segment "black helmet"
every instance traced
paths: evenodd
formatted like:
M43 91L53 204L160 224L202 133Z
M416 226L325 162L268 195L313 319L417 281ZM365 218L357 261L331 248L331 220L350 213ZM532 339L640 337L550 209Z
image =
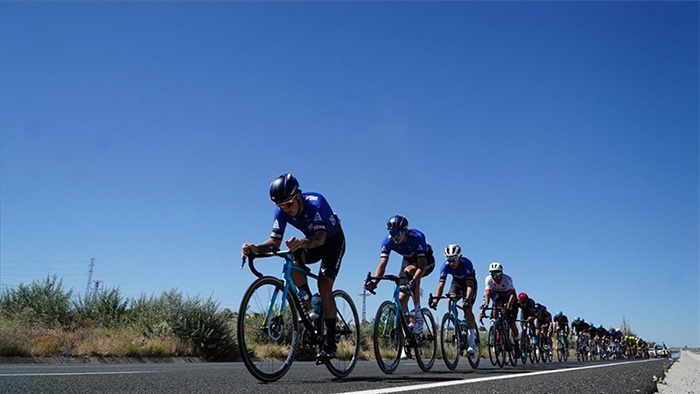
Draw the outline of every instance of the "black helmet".
M387 222L386 226L387 226L388 231L392 232L395 231L399 231L406 230L408 226L408 221L406 218L399 215L395 215L390 218Z
M296 178L291 174L287 173L279 176L270 184L270 197L273 202L277 203L285 201L291 198L299 189L299 184Z

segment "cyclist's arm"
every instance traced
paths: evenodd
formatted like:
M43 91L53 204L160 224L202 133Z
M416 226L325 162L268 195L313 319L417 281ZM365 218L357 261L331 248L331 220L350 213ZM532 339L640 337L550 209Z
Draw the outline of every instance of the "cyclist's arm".
M385 273L386 267L388 263L388 257L385 256L381 256L377 267L375 273L374 277L380 277L384 275ZM377 282L375 279L374 283L376 284Z
M296 240L298 243L294 249L291 244L287 246L294 250L300 248L313 249L323 245L325 243L326 239L327 232L324 230L316 230L313 236L299 239L292 238L288 243L293 240Z
M244 255L261 253L265 253L274 250L279 249L281 243L281 239L273 238L271 237L262 243L257 245L249 243L243 244L242 249L242 254Z
M435 297L440 297L442 296L445 284L445 281L442 280L438 282L438 284L437 288L435 292Z
M486 290L485 288L484 298L482 306L482 310L483 309L487 308L490 300L490 294L491 290L487 288Z

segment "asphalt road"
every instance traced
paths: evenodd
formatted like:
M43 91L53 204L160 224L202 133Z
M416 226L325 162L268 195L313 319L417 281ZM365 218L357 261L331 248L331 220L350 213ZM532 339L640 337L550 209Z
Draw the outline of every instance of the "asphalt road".
M0 365L0 393L270 393L349 393L354 392L377 393L383 392L440 393L534 393L652 393L656 391L655 377L662 377L670 362L666 359L578 363L575 359L566 363L530 364L500 369L492 367L488 360L483 360L478 370L469 369L468 363L458 365L457 371L449 371L439 359L429 373L421 372L413 360L403 360L397 371L391 375L383 374L373 361L360 361L351 375L343 380L335 380L324 367L307 362L296 362L285 377L275 383L261 384L249 374L242 363L152 364L65 365L45 364L35 365Z

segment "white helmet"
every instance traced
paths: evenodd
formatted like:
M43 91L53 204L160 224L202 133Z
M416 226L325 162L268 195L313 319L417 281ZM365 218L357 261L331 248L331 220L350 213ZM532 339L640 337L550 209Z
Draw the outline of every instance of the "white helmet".
M503 266L498 262L492 262L489 267L489 272L502 272L503 270Z
M453 259L461 257L461 248L459 245L455 244L449 244L444 250L444 254L446 259Z

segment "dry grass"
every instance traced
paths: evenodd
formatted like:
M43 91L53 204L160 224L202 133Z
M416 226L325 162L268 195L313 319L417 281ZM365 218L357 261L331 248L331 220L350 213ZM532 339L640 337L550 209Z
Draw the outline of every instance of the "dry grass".
M37 325L28 327L16 322L2 319L0 323L0 354L7 356L32 356L36 357L67 356L79 357L88 356L141 357L154 356L158 357L171 356L190 356L194 355L193 349L186 343L172 336L161 338L146 338L139 332L133 329L78 328L70 330L58 328L48 328Z

